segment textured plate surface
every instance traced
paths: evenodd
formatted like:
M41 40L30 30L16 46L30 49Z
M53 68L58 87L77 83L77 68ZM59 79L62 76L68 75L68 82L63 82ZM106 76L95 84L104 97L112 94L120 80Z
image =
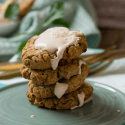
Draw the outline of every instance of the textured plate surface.
M0 124L5 125L87 125L101 125L99 124L108 125L125 125L125 94L124 94L118 90L100 83L96 83L91 81L87 81L94 87L93 100L84 105L80 108L79 108L72 110L61 110L61 111L42 108L39 107L31 104L28 100L25 94L28 89L27 84L28 83L23 83L10 85L0 88ZM34 119L33 117L32 119L31 115L35 115ZM121 110L118 113L117 110Z

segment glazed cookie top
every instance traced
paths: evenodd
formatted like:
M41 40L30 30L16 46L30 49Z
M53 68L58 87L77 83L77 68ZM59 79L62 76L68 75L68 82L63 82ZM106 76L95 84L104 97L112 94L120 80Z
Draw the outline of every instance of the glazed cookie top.
M38 67L31 66L28 67L35 69L46 69L50 67L50 65L53 69L54 70L56 69L61 58L62 59L66 59L68 60L76 58L80 56L82 52L86 51L87 49L87 44L86 39L83 33L79 31L71 31L68 29L64 27L54 27L56 28L52 28L48 29L42 33L38 36L33 37L34 41L32 42L28 42L22 52L22 60L24 63L25 64L27 60L30 64L28 65L33 65L35 64L31 62L33 61L33 56L35 56L34 58L39 58L39 55L41 55L43 59L43 62L41 59L37 59L37 61L44 63L48 63L48 66L47 64L43 67L38 66ZM26 52L28 51L31 51L31 53ZM27 59L28 57L28 61ZM32 54L32 57L31 56Z
M38 39L36 40L34 45L35 47L35 49L41 49L46 50L50 53L55 53L53 52L57 51L57 56L54 56L53 60L52 58L51 61L51 65L54 71L57 68L59 60L63 57L63 52L64 54L65 49L71 45L75 45L79 43L76 41L80 40L80 39L79 35L83 35L83 33L79 31L71 31L67 28L63 27L54 27L56 28L51 28L40 34Z

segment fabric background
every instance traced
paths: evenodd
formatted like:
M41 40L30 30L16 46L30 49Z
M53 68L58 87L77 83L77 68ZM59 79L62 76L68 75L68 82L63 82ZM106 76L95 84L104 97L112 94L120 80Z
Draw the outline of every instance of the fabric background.
M65 2L64 9L64 19L65 19L72 22L71 23L70 29L73 30L79 30L84 33L87 39L89 47L90 47L94 48L98 46L101 36L97 26L96 20L96 16L92 5L89 0L76 0L78 1L72 0L68 0ZM20 21L18 30L14 33L22 33L27 32L25 33L30 33L37 29L43 22L46 17L48 16L51 4L56 1L60 1L58 0L36 0L30 12ZM12 36L8 38L1 36L0 37L0 55L14 54L17 50L22 41L26 41L32 37L32 35L22 35L18 36Z

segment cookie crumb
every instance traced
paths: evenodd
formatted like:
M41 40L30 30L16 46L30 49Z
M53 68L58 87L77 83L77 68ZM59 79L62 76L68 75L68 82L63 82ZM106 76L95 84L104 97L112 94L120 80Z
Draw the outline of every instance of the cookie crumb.
M120 110L118 110L116 111L120 113Z
M36 115L31 115L32 118L36 117L34 116Z
M0 124L2 124L1 122Z
M115 97L116 99L116 96Z

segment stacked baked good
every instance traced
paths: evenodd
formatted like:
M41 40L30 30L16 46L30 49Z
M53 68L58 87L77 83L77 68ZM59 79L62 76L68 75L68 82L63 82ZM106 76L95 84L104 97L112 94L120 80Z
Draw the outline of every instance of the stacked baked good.
M87 44L86 39L83 33L79 31L71 31L68 29L64 27L54 27L56 28L51 28L40 34L39 36L35 36L31 38L23 49L21 58L23 63L21 70L22 76L27 79L29 79L28 88L29 86L29 92L28 90L26 94L27 96L29 101L34 104L42 107L60 109L74 109L74 108L82 106L86 100L90 99L90 98L93 92L93 88L92 87L89 83L85 82L85 78L86 78L89 72L89 70L88 66L85 61L81 58L79 58L80 55L87 50Z

